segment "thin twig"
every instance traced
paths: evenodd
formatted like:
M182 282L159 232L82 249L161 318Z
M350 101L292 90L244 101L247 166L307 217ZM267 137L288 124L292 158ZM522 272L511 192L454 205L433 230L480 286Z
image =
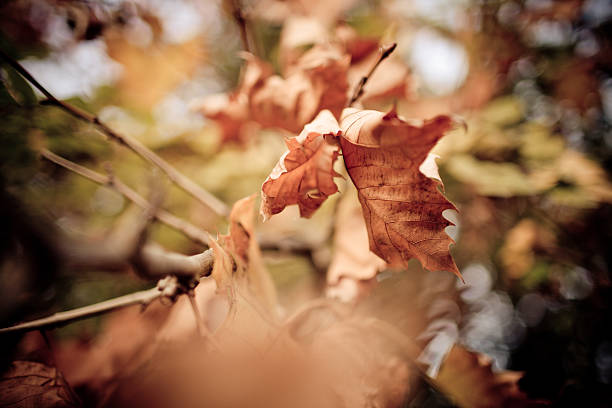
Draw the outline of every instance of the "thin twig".
M178 186L219 215L226 216L229 214L229 209L224 203L181 173L174 167L137 140L125 135L120 134L111 129L96 116L58 99L54 96L44 87L18 62L1 50L0 51L0 56L21 75L41 92L47 99L41 102L41 104L47 104L56 106L77 118L95 126L112 140L127 147L135 153L162 170L168 177L172 181Z
M98 184L110 187L140 207L146 209L150 207L150 203L143 197L120 180L114 176L112 177L98 173L57 155L46 149L41 149L41 156L46 159L56 164L82 176ZM208 246L208 234L204 231L189 222L174 215L163 209L159 209L152 215L155 219L180 232L195 242Z
M398 44L394 43L387 47L381 47L381 52L380 56L374 66L370 70L366 76L362 77L360 81L357 85L351 98L347 106L350 107L363 95L365 86L368 81L382 61L389 57L389 56L395 49Z
M150 289L133 293L84 307L57 313L47 317L31 321L4 328L0 328L0 334L16 333L20 333L34 330L49 329L65 325L72 322L92 317L121 308L136 304L148 305L149 303L163 295L159 288L155 287Z

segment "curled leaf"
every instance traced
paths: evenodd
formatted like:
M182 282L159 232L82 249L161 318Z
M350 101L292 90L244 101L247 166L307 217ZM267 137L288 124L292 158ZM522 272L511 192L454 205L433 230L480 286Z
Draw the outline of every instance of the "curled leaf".
M287 140L288 150L283 155L262 186L262 196L261 213L265 219L280 212L288 205L297 204L300 209L300 215L307 218L331 195L339 191L333 179L337 174L333 168L334 163L339 154L338 146L326 136L337 137L340 133L340 128L336 120L330 111L325 110L320 112L313 122L306 125L298 137Z
M411 258L417 258L425 268L432 271L441 270L451 271L460 277L460 273L449 251L449 245L454 242L443 230L452 223L442 216L443 210L455 208L438 189L442 185L433 160L426 161L430 151L445 132L453 127L453 120L447 116L439 116L425 122L420 126L409 123L398 117L394 110L386 113L370 110L345 109L341 121L342 136L340 140L347 170L357 189L368 231L370 249L392 266L406 265Z

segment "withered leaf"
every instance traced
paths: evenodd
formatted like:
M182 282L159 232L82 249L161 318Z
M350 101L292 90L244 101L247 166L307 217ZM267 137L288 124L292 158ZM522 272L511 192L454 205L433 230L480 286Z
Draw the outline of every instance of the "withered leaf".
M333 257L327 272L328 296L346 301L352 300L367 292L373 285L373 279L386 265L384 261L369 250L368 235L366 226L358 199L356 190L351 186L343 195L337 208L335 220L334 247Z
M454 242L443 230L452 223L442 216L443 210L455 208L437 188L442 187L433 158L426 160L430 151L441 137L455 125L449 116L438 116L419 125L411 124L398 117L394 109L387 113L370 110L345 109L341 121L342 136L340 140L347 170L357 189L368 231L370 249L394 267L404 265L412 258L417 258L425 268L432 271L441 270L451 271L460 277L460 273L449 251L449 245Z
M300 135L287 141L288 149L283 155L262 186L262 196L261 213L265 219L280 212L288 205L297 204L302 217L310 217L317 208L331 195L339 191L333 179L337 175L333 168L334 163L339 154L338 145L329 136L336 137L340 134L340 128L336 120L330 111L324 109L313 121L305 126Z
M245 143L258 125L250 120L249 100L254 90L258 89L272 73L272 69L268 64L251 54L244 52L240 54L246 63L242 72L239 87L233 92L229 94L216 94L207 96L195 104L194 108L210 119L214 120L220 128L221 136L221 144L229 142Z
M519 389L518 381L522 376L522 372L510 371L495 373L492 370L491 360L485 355L470 351L456 344L450 351L440 369L439 373L434 381L439 388L450 397L459 406L463 408L470 408L546 406L546 404L528 400L528 396Z
M350 56L346 54L338 47L319 44L302 55L295 64L289 67L284 78L277 76L270 76L261 87L255 91L250 99L250 113L252 119L265 127L277 127L293 132L299 132L305 124L314 119L320 110L329 109L335 116L339 116L346 103L348 90L347 73L350 62Z
M247 282L250 291L270 310L274 310L277 303L275 287L265 267L259 245L255 237L255 212L254 207L255 195L251 195L236 202L233 207L230 216L229 235L223 237L225 248L229 250L237 264L237 271Z
M17 408L26 407L56 408L77 407L81 404L60 372L55 368L40 363L27 361L14 361L0 379L0 406L8 406Z

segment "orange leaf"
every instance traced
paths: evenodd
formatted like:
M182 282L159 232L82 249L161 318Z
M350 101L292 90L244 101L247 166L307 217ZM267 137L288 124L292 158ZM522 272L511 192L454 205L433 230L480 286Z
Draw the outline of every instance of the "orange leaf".
M386 113L370 110L345 109L341 120L342 136L340 140L347 170L357 189L368 231L370 249L393 267L403 265L413 258L417 258L427 270L448 270L462 277L449 252L449 245L454 241L444 232L444 228L453 224L441 216L443 211L454 207L437 188L441 185L433 159L426 160L430 151L443 134L453 127L453 120L447 116L439 116L427 121L420 126L411 124L399 118L394 110Z
M262 186L262 196L261 213L265 219L280 212L288 205L298 204L301 216L307 218L332 194L339 191L332 178L337 175L332 166L339 154L337 145L330 141L326 136L338 136L340 132L339 124L329 110L325 110L320 112L313 122L306 125L299 136L287 141L289 150L285 152Z

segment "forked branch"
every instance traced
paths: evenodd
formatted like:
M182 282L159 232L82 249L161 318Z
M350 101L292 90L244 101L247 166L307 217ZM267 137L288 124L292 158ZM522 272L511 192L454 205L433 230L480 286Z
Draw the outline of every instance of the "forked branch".
M116 132L100 121L98 117L82 110L68 103L59 100L44 87L18 62L1 50L0 51L0 56L13 68L44 95L47 99L41 102L41 104L52 105L56 106L75 117L94 126L113 141L125 146L144 159L162 170L172 182L191 195L203 204L220 216L225 216L229 214L229 209L224 203L180 172L170 164L134 138Z
M46 149L40 151L42 157L54 163L86 178L98 184L109 187L113 189L135 204L144 209L149 207L150 203L143 197L116 177L98 173L57 155ZM208 236L206 232L185 220L174 215L167 211L159 208L153 215L154 218L168 226L180 232L193 241L208 246Z

